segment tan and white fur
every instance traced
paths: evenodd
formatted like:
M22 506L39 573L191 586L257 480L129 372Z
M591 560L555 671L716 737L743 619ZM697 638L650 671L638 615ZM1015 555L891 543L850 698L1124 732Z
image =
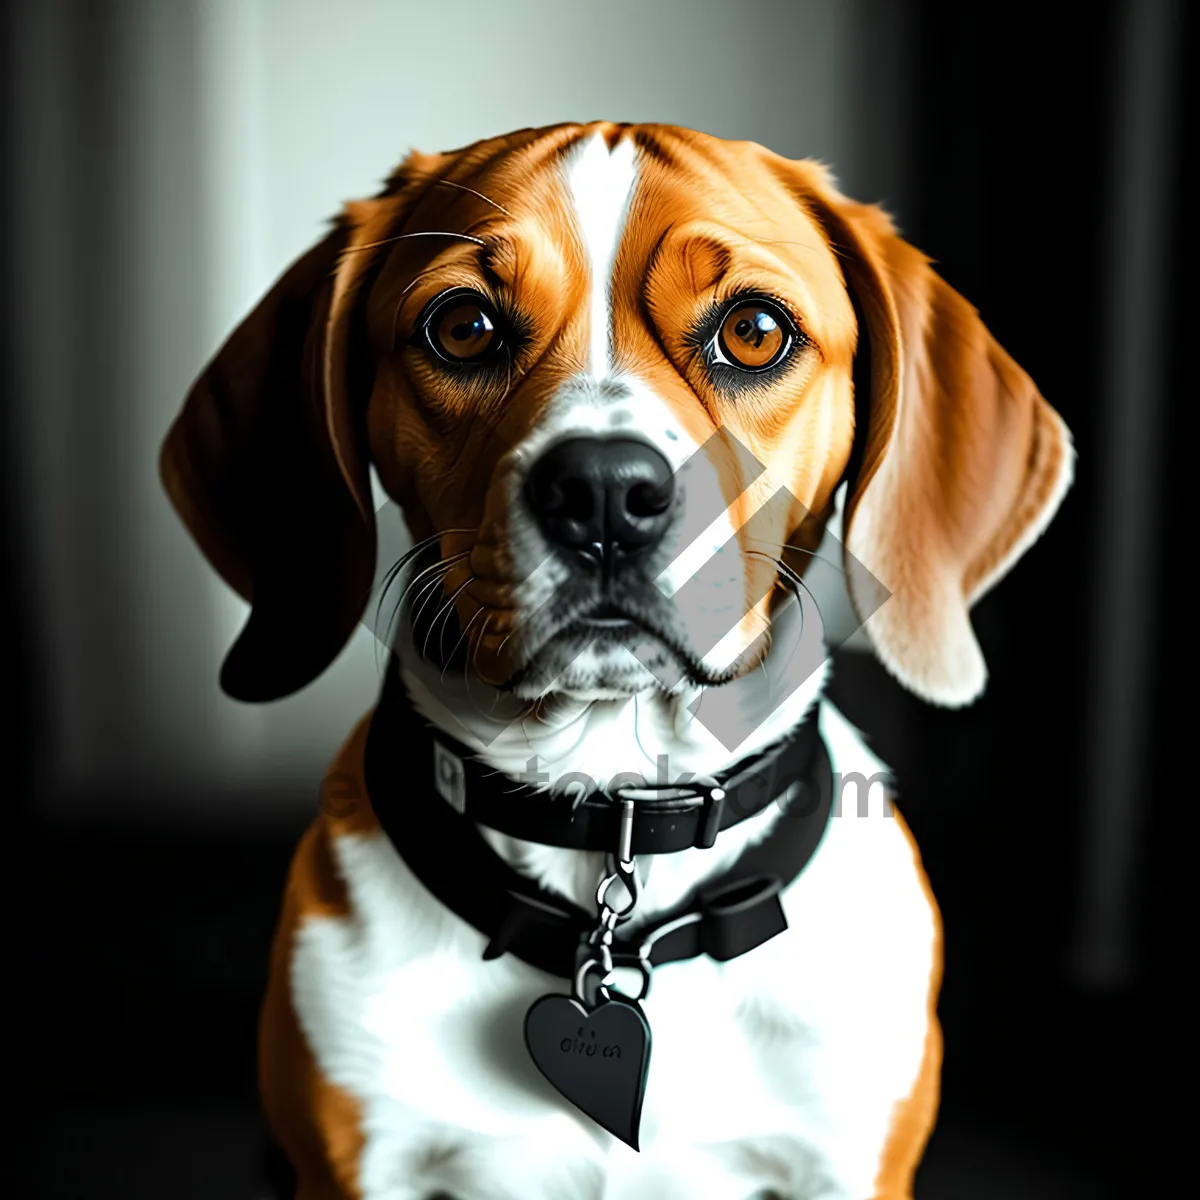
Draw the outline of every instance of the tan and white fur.
M303 686L324 668L359 620L375 567L369 469L401 507L414 538L429 540L447 566L430 594L467 646L467 669L447 671L422 654L404 623L394 645L410 698L418 710L492 766L515 777L532 762L547 779L653 771L663 755L671 773L716 773L784 735L815 708L838 777L880 779L885 771L858 733L822 695L821 615L774 591L746 604L733 630L668 688L624 649L602 645L540 672L534 615L571 582L520 501L531 464L566 436L639 436L673 466L693 470L692 487L721 493L720 514L703 528L672 529L653 585L669 600L722 545L725 596L761 597L763 573L786 561L801 574L841 493L846 550L892 595L877 611L859 594L867 632L883 663L906 686L933 703L960 705L975 699L986 681L967 610L1044 529L1070 483L1070 435L1027 377L879 210L847 200L821 167L668 126L558 125L431 156L412 154L379 197L350 205L331 234L290 271L232 337L191 395L164 448L166 488L212 564L254 605L223 682L234 695L261 701ZM804 872L783 893L789 929L757 949L725 964L691 959L659 970L644 1007L655 1036L639 1154L600 1129L550 1089L529 1060L521 1040L524 1010L564 984L509 956L482 960L485 938L428 895L382 833L367 802L321 814L306 835L291 867L262 1016L260 1078L271 1125L295 1167L302 1200L691 1200L905 1197L935 1119L942 1041L935 1014L941 971L940 919L911 837L881 784L847 794ZM769 296L787 309L804 342L779 376L737 396L715 384L686 334L706 309L750 293ZM520 311L526 332L507 369L495 377L449 375L419 345L417 317L452 287ZM640 860L644 922L729 865L781 817L774 806L719 836L716 847ZM580 904L591 904L602 859L484 831L493 848L516 868ZM690 709L697 698L734 696L753 731L733 752ZM675 605L673 632L685 646L720 606L715 592ZM767 469L748 483L711 436L724 428ZM330 775L361 781L365 717L347 741ZM869 345L869 395L854 395L854 361ZM783 705L768 704L762 680L793 678ZM754 519L783 488L789 498L768 520ZM496 723L505 702L524 705L520 718Z

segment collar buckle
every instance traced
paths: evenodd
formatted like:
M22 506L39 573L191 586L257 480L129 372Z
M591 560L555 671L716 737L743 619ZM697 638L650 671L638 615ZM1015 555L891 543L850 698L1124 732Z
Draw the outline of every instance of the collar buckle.
M655 806L654 812L656 816L666 815L672 812L690 812L699 807L702 811L693 847L699 849L712 848L720 830L728 795L727 790L709 776L710 782L691 781L685 784L664 784L624 785L613 790L612 796L622 804L622 837L631 836L633 806L639 801L647 801Z
M701 849L711 848L715 844L716 836L720 829L727 795L725 789L719 786L704 788L704 810L694 847Z

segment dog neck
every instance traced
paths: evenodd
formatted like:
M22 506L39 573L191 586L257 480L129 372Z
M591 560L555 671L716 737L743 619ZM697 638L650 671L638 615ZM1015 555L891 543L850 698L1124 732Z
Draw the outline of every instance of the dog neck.
M401 675L412 707L434 726L469 747L482 761L503 775L567 795L590 784L602 790L616 775L638 774L651 783L685 783L687 776L716 775L790 734L818 702L827 671L824 652L800 654L797 646L815 634L796 639L777 637L763 663L744 679L723 686L722 705L735 707L747 736L731 748L704 724L695 703L702 689L650 690L621 699L589 701L555 694L528 706L465 677L447 678L402 636L397 647ZM713 847L639 858L637 865L644 886L636 917L644 920L676 904L697 886L729 868L745 848L764 838L780 815L777 805L769 804L762 812L722 832ZM480 832L503 861L544 887L590 910L604 867L603 852L560 848L512 837L480 826ZM785 686L790 672L797 686Z

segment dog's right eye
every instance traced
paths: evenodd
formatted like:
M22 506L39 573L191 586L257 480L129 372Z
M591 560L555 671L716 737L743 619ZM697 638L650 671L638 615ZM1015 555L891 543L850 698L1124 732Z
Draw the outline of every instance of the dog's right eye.
M467 291L459 291L435 300L423 324L425 338L433 352L448 363L485 365L495 361L505 348L501 322L491 305L484 296Z
M791 323L777 305L765 301L751 300L737 303L729 308L722 320L715 343L716 360L745 371L762 372L783 362L792 344Z

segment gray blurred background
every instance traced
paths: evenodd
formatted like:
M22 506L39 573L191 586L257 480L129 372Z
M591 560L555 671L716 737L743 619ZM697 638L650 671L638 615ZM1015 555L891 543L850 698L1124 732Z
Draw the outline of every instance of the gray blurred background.
M963 713L935 712L899 690L870 657L845 650L836 657L835 698L894 766L947 923L945 1102L917 1196L1119 1196L1142 1194L1158 1105L1145 1071L1175 964L1163 815L1183 732L1167 632L1185 619L1166 549L1181 544L1183 469L1175 406L1195 388L1183 377L1182 338L1196 153L1181 116L1193 106L1193 8L1177 0L957 4L944 0L692 0L420 4L405 0L12 0L3 10L6 100L4 581L16 808L23 808L29 922L31 1182L25 1195L242 1197L258 1194L261 1139L253 1092L253 1022L290 847L314 811L323 767L378 687L376 644L365 628L319 682L267 708L236 704L217 690L217 668L246 613L185 535L157 483L157 449L191 382L226 335L347 199L370 194L409 149L442 150L524 126L594 118L672 122L829 163L849 195L883 203L961 291L1074 429L1079 481L1051 530L975 615L993 677L986 698Z
M97 783L139 794L189 781L208 815L264 782L271 799L310 806L314 781L356 715L371 706L378 678L373 640L365 628L329 673L303 694L262 710L228 701L215 686L217 667L247 611L188 542L157 481L156 450L194 375L280 272L315 241L345 200L370 195L410 149L445 150L500 132L572 119L656 120L759 141L791 157L816 156L833 163L849 190L899 204L902 161L894 104L881 105L892 125L867 137L854 119L854 93L862 72L853 5L768 1L736 17L718 0L656 5L624 0L597 6L534 0L513 4L316 3L311 0L155 0L96 6L51 1L19 9L15 87L28 115L17 130L15 290L30 300L17 353L17 442L22 448L31 603L43 619L42 657L55 746L44 766L51 802L73 807L94 803ZM156 803L153 811L178 820L179 803ZM75 583L87 578L88 604L81 609Z

